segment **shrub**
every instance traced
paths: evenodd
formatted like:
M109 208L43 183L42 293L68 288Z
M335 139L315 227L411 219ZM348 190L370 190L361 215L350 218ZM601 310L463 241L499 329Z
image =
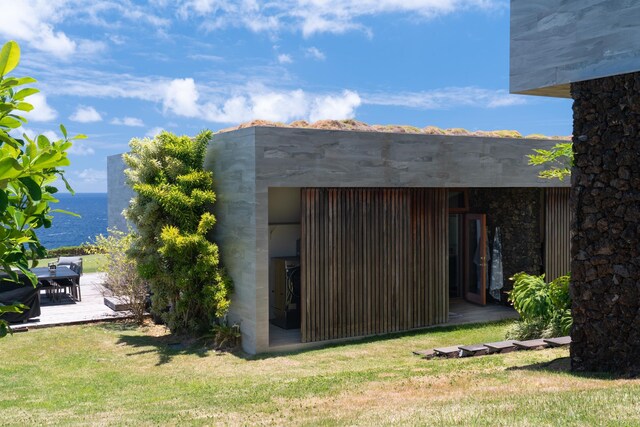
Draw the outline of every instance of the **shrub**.
M90 248L95 253L106 253L101 266L106 275L103 284L109 294L115 298L121 303L128 304L129 310L138 324L144 323L149 292L149 284L139 276L135 260L126 255L134 238L133 234L126 234L118 230L110 229L108 236L97 235L95 245Z
M218 246L208 239L208 235L216 223L210 210L217 197L212 190L213 175L203 167L206 148L212 135L208 130L193 138L181 137L165 132L152 139L133 139L130 143L131 153L124 155L128 183L137 194L125 214L135 227L138 233L133 242L130 253L137 260L139 274L149 282L152 292L152 312L162 317L172 332L206 332L227 312L232 284L220 264Z
M81 256L85 255L101 253L100 248L93 244L85 243L78 246L64 246L53 249L47 249L45 258L55 258L63 256Z
M534 333L541 337L547 337L563 335L567 335L570 331L572 323L571 314L571 300L569 292L570 275L562 276L548 283L544 279L544 275L530 275L523 272L515 274L511 279L515 282L508 299L513 303L514 307L523 319L508 332L508 339L526 339Z
M214 341L218 349L223 350L233 350L239 347L241 338L240 324L229 325L225 320L222 320L217 324L212 327Z

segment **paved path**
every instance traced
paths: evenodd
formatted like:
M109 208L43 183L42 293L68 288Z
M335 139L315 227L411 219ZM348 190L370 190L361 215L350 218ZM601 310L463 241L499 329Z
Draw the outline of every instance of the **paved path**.
M103 277L103 273L85 273L80 280L80 284L82 300L78 302L67 296L62 297L60 302L56 302L50 301L43 291L41 297L41 315L37 318L32 319L27 323L12 324L13 330L25 327L32 328L81 323L118 318L123 318L128 317L128 312L116 312L104 305L103 296L104 289L101 284Z

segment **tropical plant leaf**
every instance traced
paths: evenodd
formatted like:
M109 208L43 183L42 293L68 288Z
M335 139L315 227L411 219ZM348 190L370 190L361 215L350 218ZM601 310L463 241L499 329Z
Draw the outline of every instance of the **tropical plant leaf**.
M0 51L0 76L4 76L13 70L18 65L20 57L20 49L18 44L14 41L9 41L4 45Z
M41 187L30 177L19 178L19 180L27 189L28 193L32 200L37 201L41 200L42 194Z

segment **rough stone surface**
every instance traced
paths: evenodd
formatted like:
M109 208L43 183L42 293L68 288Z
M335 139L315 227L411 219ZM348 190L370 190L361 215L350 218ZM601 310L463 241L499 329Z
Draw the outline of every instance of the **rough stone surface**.
M571 84L574 100L574 143L575 166L572 171L571 203L575 212L572 241L572 287L574 325L571 334L571 361L573 370L601 371L636 374L640 372L640 273L640 72Z
M502 241L504 286L503 291L509 291L513 288L513 282L509 280L514 274L523 271L529 274L541 274L543 266L542 255L543 234L541 226L542 217L541 213L543 190L534 188L478 188L469 190L469 206L472 213L487 213L487 236L490 246L492 247L496 227L500 227ZM502 292L502 302L507 302L507 295Z

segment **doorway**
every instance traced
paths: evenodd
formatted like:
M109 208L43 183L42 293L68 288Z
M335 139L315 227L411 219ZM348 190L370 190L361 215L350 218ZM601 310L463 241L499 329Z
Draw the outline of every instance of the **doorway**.
M488 261L486 218L486 214L464 214L454 213L449 215L449 298L463 297L467 301L481 305L486 305L486 300Z

